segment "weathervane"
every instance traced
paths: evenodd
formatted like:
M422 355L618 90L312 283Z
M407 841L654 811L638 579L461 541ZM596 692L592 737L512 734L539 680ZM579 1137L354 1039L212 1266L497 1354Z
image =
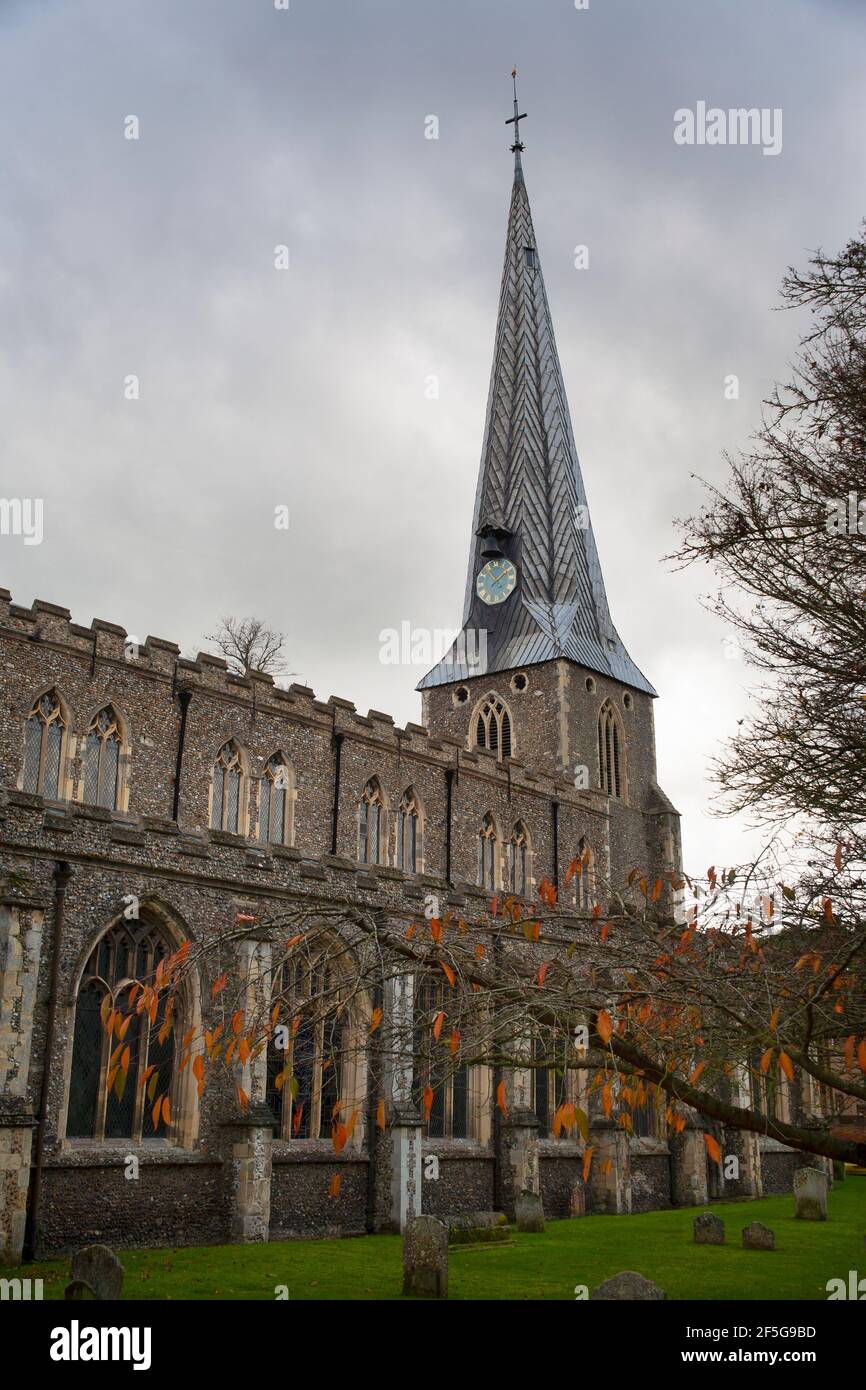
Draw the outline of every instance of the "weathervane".
M519 120L527 118L527 113L518 113L518 105L516 87L517 67L512 68L512 73L514 92L513 117L507 120L506 124L515 124L515 140L510 148L512 153L516 154L519 163L519 154L524 150L525 146L520 140L519 125Z

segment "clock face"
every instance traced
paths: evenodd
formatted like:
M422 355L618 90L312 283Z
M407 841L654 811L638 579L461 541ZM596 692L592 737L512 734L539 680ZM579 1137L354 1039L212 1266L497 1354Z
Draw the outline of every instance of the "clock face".
M504 601L512 592L516 584L517 574L514 565L504 557L490 560L478 573L476 584L477 593L482 600L489 605L495 605Z

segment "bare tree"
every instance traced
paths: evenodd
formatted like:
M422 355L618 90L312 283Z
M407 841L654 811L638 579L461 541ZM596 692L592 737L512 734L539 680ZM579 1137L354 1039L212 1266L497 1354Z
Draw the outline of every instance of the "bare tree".
M275 676L288 674L282 652L286 634L269 629L262 620L256 617L239 618L232 616L223 616L215 633L207 635L204 640L215 644L227 661L231 670L244 676L252 670Z

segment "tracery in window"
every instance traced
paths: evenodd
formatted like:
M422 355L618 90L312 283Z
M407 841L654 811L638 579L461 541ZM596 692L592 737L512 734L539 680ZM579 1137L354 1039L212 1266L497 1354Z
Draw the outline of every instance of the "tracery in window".
M59 697L54 689L42 695L35 703L26 722L22 786L23 791L37 793L51 800L62 799L63 763L66 745L67 725Z
M151 1103L157 1095L169 1098L174 1080L174 1035L180 1023L176 1009L169 1028L167 1022L168 993L161 993L153 1020L146 1009L137 1009L143 984L153 984L156 968L173 950L161 927L143 917L140 921L120 921L100 938L88 959L77 990L66 1135L71 1138L143 1140L169 1137L172 1131L161 1105L155 1114ZM118 1010L122 1017L110 1036L104 1024L111 1010ZM117 1085L118 1067L126 1080Z
M509 709L499 696L491 691L476 709L473 715L472 737L476 747L496 752L500 760L512 756L512 722Z
M478 837L477 881L479 885L490 890L495 890L498 883L498 838L496 826L492 814L486 813Z
M385 838L385 807L384 796L377 778L372 778L365 787L359 804L358 819L358 862L376 865L384 862Z
M529 859L530 855L528 834L523 823L519 821L515 826L507 846L507 880L506 887L518 896L526 896L529 882Z
M259 813L258 836L260 843L292 844L292 823L294 780L292 767L281 754L277 752L268 761L259 782Z
M609 797L622 799L624 795L625 775L625 761L624 738L620 717L611 702L607 699L601 707L598 724L598 744L600 785Z
M83 781L82 798L85 803L111 809L119 807L120 775L120 753L122 741L119 720L111 704L98 711L91 722L86 735L83 759Z
M413 789L409 788L403 795L397 815L397 826L396 865L406 872L416 873L419 861L420 827L420 820L418 800Z
M274 1134L285 1139L331 1139L336 1122L347 1123L350 1117L340 1108L351 1088L349 1050L352 1039L351 1017L345 985L332 963L320 958L311 962L304 960L283 963L275 975L273 996L279 1007L278 1016L288 1033L286 1048L277 1045L280 1034L276 1030L267 1050L267 1102L277 1121Z
M212 778L211 828L238 834L243 821L245 786L246 781L241 752L233 738L223 745L214 763Z

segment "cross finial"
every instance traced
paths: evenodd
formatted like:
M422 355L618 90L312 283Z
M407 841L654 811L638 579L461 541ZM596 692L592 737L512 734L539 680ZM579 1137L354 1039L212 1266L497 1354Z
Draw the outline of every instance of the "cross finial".
M525 147L520 138L519 121L526 118L526 113L519 113L516 87L517 67L512 68L513 90L514 94L513 103L513 117L507 120L505 124L515 124L514 142L511 146L511 152L515 154L515 174L522 173L520 155Z

